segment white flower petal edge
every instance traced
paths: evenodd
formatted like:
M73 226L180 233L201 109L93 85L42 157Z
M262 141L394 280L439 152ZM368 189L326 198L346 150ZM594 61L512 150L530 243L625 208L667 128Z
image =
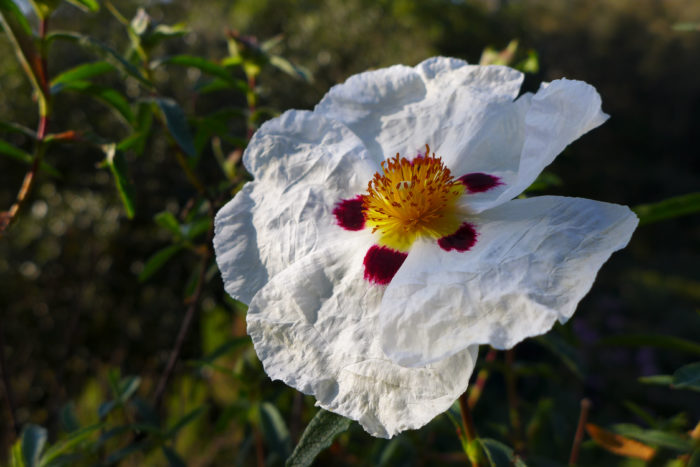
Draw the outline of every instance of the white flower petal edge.
M399 152L402 156L412 158L427 142L448 166L461 155L449 147L452 141L461 141L476 133L483 124L485 114L492 114L492 108L501 104L512 104L519 91L523 78L522 72L503 66L474 66L460 60L437 57L425 61L415 67L397 66L351 76L345 83L334 86L315 108L313 112L345 124L364 142L372 157L379 162Z
M273 278L257 293L248 310L248 331L268 375L273 379L279 379L305 393L316 396L318 406L358 421L370 435L388 438L403 430L419 428L444 411L465 391L476 360L478 347L474 346L437 363L418 368L405 368L389 360L381 350L378 331L378 315L382 289L370 286L363 278L363 266L357 252L366 250L373 242L369 235L359 235L353 240L330 244L325 248L306 256Z
M528 199L518 199L484 212L471 219L479 235L476 245L466 253L447 252L428 242L414 244L407 259L386 290L381 305L380 318L382 347L388 356L401 365L418 366L443 359L473 345L487 344L500 349L510 348L525 338L547 332L556 321L565 322L571 317L579 300L589 291L600 267L613 253L627 244L638 222L634 213L624 206L576 198L542 196Z
M334 204L340 199L353 196L365 189L367 181L377 169L368 156L361 141L341 123L332 121L307 111L288 111L281 116L266 123L256 132L244 156L245 167L255 177L255 181L247 183L239 193L216 214L214 244L217 262L228 294L248 304L259 289L272 277L303 256L314 251L328 238L350 234L335 227L332 212Z

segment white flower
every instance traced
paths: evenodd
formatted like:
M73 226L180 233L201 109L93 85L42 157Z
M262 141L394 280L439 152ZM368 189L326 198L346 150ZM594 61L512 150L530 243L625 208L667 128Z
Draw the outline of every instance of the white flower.
M317 398L319 406L358 421L371 435L389 437L405 429L421 427L452 404L467 387L480 343L508 349L526 337L546 333L556 321L566 322L591 286L597 271L612 253L626 245L638 221L627 207L583 199L548 196L514 200L568 144L606 120L598 93L587 83L560 79L517 98L523 74L501 66L472 66L456 59L432 58L415 67L397 66L359 74L332 88L312 112L291 110L261 126L244 154L244 164L254 178L217 214L214 246L227 293L248 304L248 330L268 375Z

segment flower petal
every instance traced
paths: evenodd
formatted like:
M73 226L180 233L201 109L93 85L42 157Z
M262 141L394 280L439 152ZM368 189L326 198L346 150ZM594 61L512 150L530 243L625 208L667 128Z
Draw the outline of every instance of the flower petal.
M404 368L390 361L381 350L377 330L379 305L384 288L371 285L363 279L362 253L371 245L371 236L332 244L305 257L273 278L260 290L251 303L248 312L248 331L268 375L317 398L317 405L357 421L373 436L390 437L402 430L419 428L448 408L466 388L476 359L477 347L472 347L445 360L420 368Z
M512 201L470 219L475 225L480 237L471 250L463 253L448 252L431 242L415 244L403 266L388 286L382 301L380 316L382 346L388 356L401 365L414 366L440 360L475 344L489 344L497 349L509 348L525 338L547 332L556 321L565 322L572 316L579 301L590 289L599 269L612 253L627 244L639 220L627 207L577 198L538 197Z
M222 273L227 293L248 304L259 289L272 277L300 258L323 246L327 239L352 234L338 227L332 212L337 202L361 192L376 169L369 159L361 141L343 125L305 111L290 111L262 126L255 135L244 157L245 166L255 177L255 181L247 184L216 216L214 245L218 264Z
M429 143L433 151L448 163L460 156L444 143L466 138L481 125L481 118L485 108L497 102L510 102L518 95L523 74L510 68L498 66L483 67L470 65L460 60L437 57L425 61L414 68L399 66L362 73L351 77L345 83L333 87L315 108L314 112L344 123L356 133L365 143L375 160L380 161L399 153L409 158Z
M506 103L491 107L491 113L485 113L482 118L482 126L470 139L466 139L460 151L462 157L449 167L458 174L479 171L498 176L503 182L503 186L471 197L467 200L470 211L476 213L503 203L522 193L567 145L607 120L608 116L601 109L601 99L594 87L580 81L561 79L542 87L535 95L526 94L510 105Z

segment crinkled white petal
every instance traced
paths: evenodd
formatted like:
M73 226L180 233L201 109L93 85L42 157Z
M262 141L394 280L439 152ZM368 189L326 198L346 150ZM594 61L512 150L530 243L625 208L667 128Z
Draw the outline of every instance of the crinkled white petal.
M354 240L331 243L298 261L269 281L252 300L247 315L248 331L268 375L315 397L319 406L357 421L373 436L390 437L403 430L419 428L444 411L465 391L476 360L478 347L471 347L442 361L419 368L405 368L387 359L380 346L378 327L378 314L383 288L369 285L363 278L362 257L372 243L371 235L362 232Z
M406 157L413 157L428 144L437 155L441 156L448 166L466 155L455 150L453 143L468 139L482 127L484 115L491 112L490 107L502 103L511 103L518 93L523 77L521 73L510 68L499 66L474 66L460 60L437 57L425 61L414 68L399 66L354 75L344 83L333 87L315 108L314 112L344 123L362 139L372 156L378 161L394 156L397 152Z
M343 125L305 111L290 111L262 126L254 136L244 156L245 167L255 176L255 181L247 184L216 216L214 246L227 293L248 304L257 291L272 277L300 258L314 251L328 237L352 235L336 226L332 211L337 201L360 194L377 168L368 158L362 142Z
M381 305L380 317L382 346L388 356L401 365L418 366L443 359L473 345L487 344L500 349L512 347L524 338L545 333L556 321L565 322L572 316L579 301L590 289L599 269L612 253L627 244L638 222L634 213L624 206L576 198L554 197L537 197L514 200L470 219L476 227L478 238L473 248L465 253L443 251L433 242L415 243L405 262L386 290Z

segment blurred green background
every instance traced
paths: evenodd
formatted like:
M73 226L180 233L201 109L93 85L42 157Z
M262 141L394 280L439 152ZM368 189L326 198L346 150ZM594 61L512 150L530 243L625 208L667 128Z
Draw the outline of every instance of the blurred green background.
M260 107L310 109L331 86L358 72L399 63L413 65L432 55L448 55L477 63L485 46L503 50L513 38L519 40L518 61L535 51L540 67L526 76L525 90L535 90L540 82L564 77L587 81L599 89L609 121L568 148L548 170L561 181L545 187L540 193L585 197L633 206L699 190L700 186L700 32L678 24L700 22L700 1L619 0L604 2L581 0L287 0L117 1L114 5L130 19L141 6L158 23L184 23L190 32L158 46L154 55L191 54L217 61L227 55L226 29L265 40L282 34L277 52L312 73L313 83L295 79L274 68L260 74ZM96 418L98 404L108 398L108 370L118 368L122 375L141 375L140 396L151 393L177 333L186 305L184 291L198 265L198 256L185 251L145 282L137 280L149 255L169 244L169 234L153 222L154 215L165 210L180 215L194 193L163 138L153 135L142 155L126 154L136 194L136 217L127 219L108 170L96 167L105 155L87 145L55 145L46 158L63 176L42 175L19 221L0 242L0 300L9 373L14 384L18 421L48 426L51 441L60 437L66 404L73 403L75 415L84 425ZM663 334L697 341L700 323L700 216L694 215L640 227L627 249L612 256L570 323L554 332L570 345L579 377L542 343L529 342L517 347L518 386L525 425L543 459L539 465L565 465L583 395L594 400L590 419L600 426L615 422L641 423L644 417L629 407L644 407L655 420L671 420L680 431L693 428L700 417L698 393L640 384L638 377L669 373L699 357L676 347L640 341L631 346L605 340L627 334ZM166 397L166 417L173 420L205 402L208 410L179 434L172 444L188 465L259 465L257 446L269 455L270 445L257 439L249 404L268 400L278 407L295 440L313 413L313 400L267 379L248 345L217 362L235 374L191 364L233 337L245 335L244 307L226 298L217 272L207 282L195 324ZM351 465L426 465L462 461L458 439L446 417L440 417L421 432L404 434L392 442L370 439L356 424L320 461ZM157 68L160 93L175 98L190 116L202 116L219 108L222 102L245 108L245 96L230 90L200 95L192 91L203 78L197 69ZM52 131L92 128L96 133L124 137L130 133L113 111L79 94L64 93L56 97ZM0 39L0 119L36 127L36 103L4 34ZM105 8L92 15L62 4L51 19L51 28L80 31L124 51L129 43L124 29ZM474 414L480 431L503 439L508 418L503 378L495 371ZM0 155L0 207L5 210L13 200L27 167ZM51 48L49 70L52 75L95 57L69 44L57 43ZM219 171L210 148L204 149L198 171L204 183L219 183ZM617 465L619 459L588 444L582 456L597 465ZM157 452L128 456L125 464L165 465L167 460ZM13 436L7 423L0 424L0 464L6 458ZM102 80L132 97L134 83L112 74ZM15 133L0 133L0 138L31 152L31 141ZM234 136L245 137L245 123L231 123L228 129Z

